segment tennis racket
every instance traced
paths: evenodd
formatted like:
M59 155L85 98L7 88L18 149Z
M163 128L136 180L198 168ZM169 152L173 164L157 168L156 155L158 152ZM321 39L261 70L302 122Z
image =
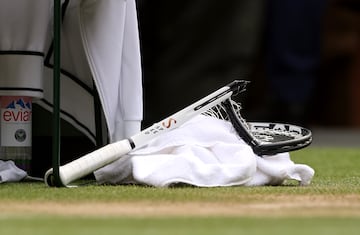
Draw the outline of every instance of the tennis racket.
M83 177L104 166L120 158L135 149L142 147L153 139L162 134L178 127L195 116L201 114L209 115L226 120L230 121L241 138L252 147L254 152L259 155L271 155L276 153L292 151L305 147L311 143L311 132L304 128L292 125L284 124L260 123L248 123L240 116L240 105L231 98L246 90L246 85L250 82L243 80L236 80L231 83L219 89L205 97L170 116L138 133L130 138L109 144L60 167L59 170L59 176L63 185L67 185L72 182ZM49 186L54 186L53 175L53 169L49 169L45 175L45 183Z

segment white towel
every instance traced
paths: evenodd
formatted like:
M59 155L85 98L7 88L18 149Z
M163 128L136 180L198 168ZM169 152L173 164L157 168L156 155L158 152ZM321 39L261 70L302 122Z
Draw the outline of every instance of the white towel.
M282 185L286 179L298 180L300 185L309 185L315 172L311 167L291 161L289 153L279 154L262 158L254 154L251 148L238 137L230 123L216 118L199 115L177 129L162 135L152 141L146 146L131 153L95 172L96 179L101 183L121 184L126 183L136 183L159 187L167 187L179 183L183 183L201 187L233 186Z
M27 173L23 170L19 168L15 165L13 161L9 160L10 161L4 161L0 160L0 183L9 182L15 182L20 181L23 179L27 176Z

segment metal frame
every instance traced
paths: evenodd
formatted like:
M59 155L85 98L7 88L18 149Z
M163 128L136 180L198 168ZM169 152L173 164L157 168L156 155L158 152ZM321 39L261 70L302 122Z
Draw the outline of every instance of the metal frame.
M60 139L61 135L60 130L61 130L60 125L60 62L61 55L60 54L61 32L61 0L54 0L54 18L53 22L54 24L54 56L53 79L53 121L52 126L53 126L52 149L52 156L53 178L55 187L60 187L64 186L61 180L59 171L60 165L60 146L61 142Z
M53 56L54 61L53 68L53 115L52 126L53 130L52 137L52 151L53 185L57 187L63 187L65 186L61 180L60 174L61 154L61 124L60 111L61 113L60 104L60 94L61 84L60 80L61 74L61 27L63 15L61 0L54 0L54 9L53 16L54 14L53 27L54 30L53 35ZM94 106L95 110L96 140L96 146L100 147L104 145L104 143L102 127L101 102L94 83ZM69 2L66 0L65 4Z

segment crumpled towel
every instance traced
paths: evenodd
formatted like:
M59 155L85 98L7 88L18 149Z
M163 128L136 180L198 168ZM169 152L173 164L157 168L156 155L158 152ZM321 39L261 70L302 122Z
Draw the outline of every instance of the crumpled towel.
M230 122L202 115L198 115L178 128L162 135L153 140L143 148L136 150L114 162L96 171L95 176L99 183L123 184L132 183L143 184L158 187L167 187L176 184L187 184L202 187L280 185L287 179L292 179L298 181L300 185L309 185L314 175L314 171L311 167L301 164L295 164L290 158L289 152L261 158L254 154L252 149L237 135Z
M16 182L20 181L26 177L27 176L27 172L17 167L14 162L10 160L6 161L4 161L0 160L0 183L9 182Z

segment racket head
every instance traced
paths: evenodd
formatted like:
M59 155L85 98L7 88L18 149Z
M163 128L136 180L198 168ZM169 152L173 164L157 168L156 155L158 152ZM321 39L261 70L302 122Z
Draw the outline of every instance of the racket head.
M227 119L232 123L232 125L238 134L245 142L251 146L255 154L260 155L258 156L271 155L298 150L311 144L312 140L312 134L310 130L296 125L279 123L263 122L248 122L241 116L239 108L235 109L234 102L227 98L222 104L227 115Z
M291 124L278 123L264 122L247 122L249 130L251 134L257 141L257 145L253 147L254 152L258 155L273 155L278 153L287 152L298 150L306 147L311 144L312 140L312 133L309 129L299 126Z

